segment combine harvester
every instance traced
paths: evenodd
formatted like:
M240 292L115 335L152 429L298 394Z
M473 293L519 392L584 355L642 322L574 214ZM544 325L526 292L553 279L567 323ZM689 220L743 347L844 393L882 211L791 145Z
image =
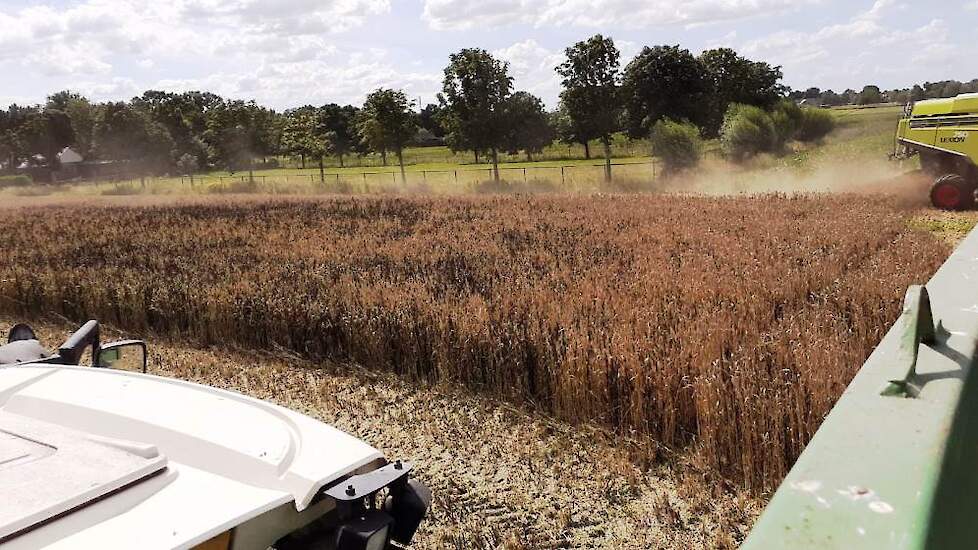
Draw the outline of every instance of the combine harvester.
M844 393L772 499L743 548L747 550L812 549L876 549L899 550L978 549L978 370L974 369L978 342L978 229L966 239L925 287L912 287L907 294L903 313ZM920 103L913 114L945 110Z
M935 180L929 197L935 207L948 210L965 210L975 206L978 183L978 94L965 94L952 98L923 101L908 105L896 132L896 147L893 158L904 159L919 155L922 170Z
M411 541L430 505L430 492L410 475L411 463L390 462L366 443L313 419L275 405L226 391L146 374L146 345L139 340L100 345L98 323L90 320L53 354L44 349L28 326L16 325L0 350L0 547L4 550L59 548L246 550L382 550ZM89 349L93 367L77 366Z

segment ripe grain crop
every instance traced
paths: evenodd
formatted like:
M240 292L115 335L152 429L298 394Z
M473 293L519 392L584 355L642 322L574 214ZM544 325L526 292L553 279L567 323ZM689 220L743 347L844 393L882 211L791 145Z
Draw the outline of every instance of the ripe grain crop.
M688 450L712 470L758 492L781 479L857 370L898 313L906 286L926 281L947 255L947 247L928 234L908 228L906 213L876 199L829 197L692 198L656 196L395 198L371 197L269 202L214 200L191 204L132 207L85 205L6 210L0 222L4 260L0 267L0 310L18 316L57 313L76 320L96 318L120 328L187 338L203 344L229 343L260 348L284 348L310 358L345 360L422 381L455 383L537 407L570 422L596 422L621 431L646 435L671 448Z

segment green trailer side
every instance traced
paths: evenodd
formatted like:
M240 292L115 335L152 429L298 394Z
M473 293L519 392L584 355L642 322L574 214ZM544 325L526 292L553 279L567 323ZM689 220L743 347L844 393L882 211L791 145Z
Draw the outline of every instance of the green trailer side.
M978 229L965 240L925 288L912 288L908 293L904 312L854 379L772 499L743 547L749 550L795 548L842 549L929 549L978 548L978 371L973 369L978 343Z

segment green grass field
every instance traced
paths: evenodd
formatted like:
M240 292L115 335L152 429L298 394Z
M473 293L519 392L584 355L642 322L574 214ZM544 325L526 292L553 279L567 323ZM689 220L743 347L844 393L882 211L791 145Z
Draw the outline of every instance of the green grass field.
M855 161L867 159L885 159L893 150L896 127L902 113L902 107L887 106L875 108L842 108L830 110L837 120L837 128L819 146L799 151L782 159L785 165L800 168L814 168L829 162L833 163Z

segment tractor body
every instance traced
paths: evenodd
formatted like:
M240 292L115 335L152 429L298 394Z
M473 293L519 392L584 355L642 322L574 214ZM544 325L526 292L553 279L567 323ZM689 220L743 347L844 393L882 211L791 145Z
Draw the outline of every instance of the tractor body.
M899 122L896 137L897 146L896 157L903 158L919 155L922 169L935 180L930 195L935 207L950 210L962 210L972 208L975 204L975 193L978 188L978 94L964 94L953 98L922 101L908 105L903 118Z
M302 414L238 393L146 374L146 343L131 340L101 345L98 323L90 320L56 351L47 352L27 325L14 326L6 345L0 345L0 548L7 550L113 548L220 550L383 550L408 546L432 503L430 491L410 474L414 465L406 461L388 462L378 450L351 435ZM92 366L78 366L90 347Z

